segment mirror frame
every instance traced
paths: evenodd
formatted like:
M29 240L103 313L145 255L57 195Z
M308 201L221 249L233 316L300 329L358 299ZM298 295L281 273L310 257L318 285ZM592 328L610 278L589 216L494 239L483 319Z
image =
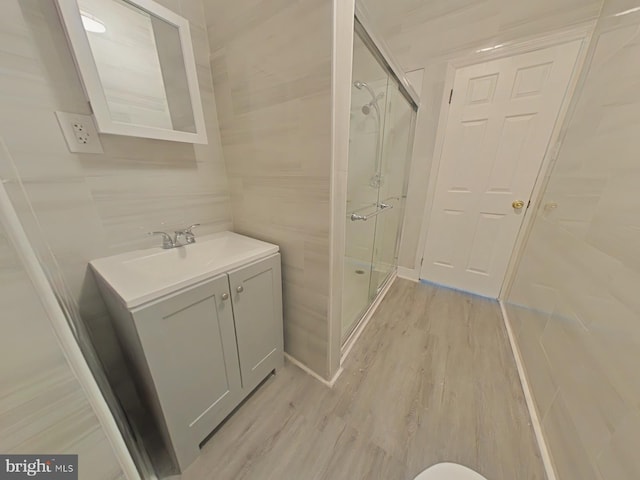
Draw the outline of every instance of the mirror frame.
M199 88L196 65L188 20L152 0L123 0L174 26L178 29L195 125L196 129L195 133L113 121L88 38L81 19L79 6L76 0L55 0L79 74L99 131L103 133L202 144L207 144L206 129Z

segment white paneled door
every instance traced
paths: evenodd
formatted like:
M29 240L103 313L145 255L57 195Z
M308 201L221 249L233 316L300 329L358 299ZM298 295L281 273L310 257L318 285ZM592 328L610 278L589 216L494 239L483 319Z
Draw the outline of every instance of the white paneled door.
M532 190L548 145L578 54L581 42L577 41L531 52L458 69L456 73L444 137L433 206L431 212L420 278L436 283L494 298L498 296Z

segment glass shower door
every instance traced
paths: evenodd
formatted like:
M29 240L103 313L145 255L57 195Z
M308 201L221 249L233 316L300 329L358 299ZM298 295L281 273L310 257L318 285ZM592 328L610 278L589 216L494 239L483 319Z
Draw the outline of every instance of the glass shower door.
M415 104L409 101L410 94L404 90L379 52L374 53L375 46L357 21L354 43L347 194L346 243L344 266L342 313L342 337L344 342L354 330L397 265L398 247L403 220L408 168L415 121Z
M343 338L349 335L370 303L370 287L373 268L373 256L376 222L374 218L367 220L351 220L351 215L367 216L376 211L379 197L377 178L379 173L382 148L382 135L386 104L385 100L388 81L388 75L359 37L356 34L354 43L352 97L351 101L349 154L347 188L346 246L344 262L344 286L342 312L342 334Z
M374 241L373 265L370 286L370 297L376 295L397 264L398 252L402 223L404 216L405 195L407 190L408 171L410 159L416 113L402 93L394 79L390 78L386 98L386 113L382 137L383 141L379 164L378 181L379 207L385 209L377 217Z

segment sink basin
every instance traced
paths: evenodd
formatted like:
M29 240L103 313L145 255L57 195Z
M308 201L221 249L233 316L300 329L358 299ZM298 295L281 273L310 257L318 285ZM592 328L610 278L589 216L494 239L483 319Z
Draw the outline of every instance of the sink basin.
M278 246L228 231L210 235L198 237L196 243L171 249L163 249L159 247L131 252L94 260L90 262L91 268L115 291L129 310L171 293L217 275L278 252Z

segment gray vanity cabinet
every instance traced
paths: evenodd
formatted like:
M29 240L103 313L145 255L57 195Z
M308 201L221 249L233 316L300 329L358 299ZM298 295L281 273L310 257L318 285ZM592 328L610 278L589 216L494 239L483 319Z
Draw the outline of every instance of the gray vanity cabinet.
M283 334L280 254L275 253L245 264L239 267L129 309L101 275L97 276L99 286L116 325L116 330L138 385L153 413L168 450L172 452L181 471L196 459L202 442L265 377L283 365Z
M199 443L233 410L240 398L241 388L232 307L230 302L227 275L221 275L202 284L170 296L132 312L137 331L151 378L147 379L148 383L152 382L166 426L178 460L197 457Z
M229 272L229 282L231 287L241 375L243 389L251 391L261 382L270 371L281 366L283 361L282 300L280 255L277 254L252 264Z

